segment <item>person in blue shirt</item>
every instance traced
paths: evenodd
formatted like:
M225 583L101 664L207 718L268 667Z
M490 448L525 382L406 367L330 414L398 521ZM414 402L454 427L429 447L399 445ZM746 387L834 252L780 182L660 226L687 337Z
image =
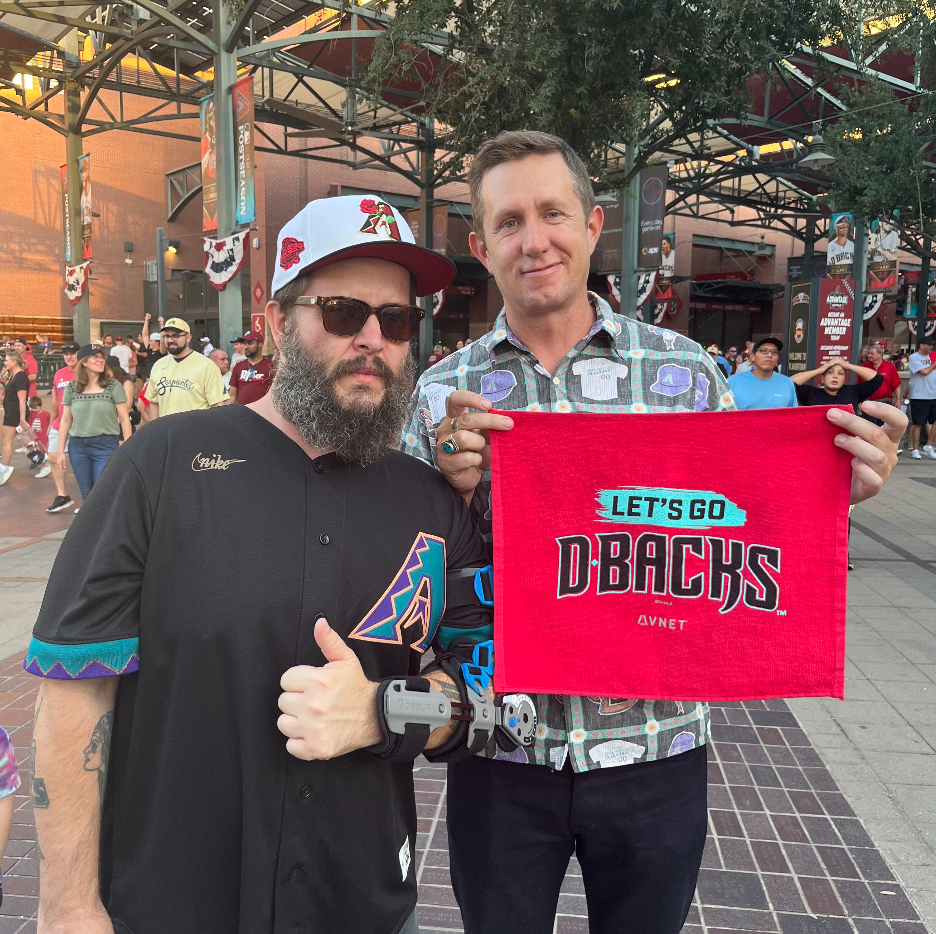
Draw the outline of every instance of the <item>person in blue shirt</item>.
M797 406L796 386L791 379L775 370L783 344L779 339L772 337L764 337L755 344L751 359L753 364L753 370L745 373L736 373L727 379L738 409L758 409L792 407Z

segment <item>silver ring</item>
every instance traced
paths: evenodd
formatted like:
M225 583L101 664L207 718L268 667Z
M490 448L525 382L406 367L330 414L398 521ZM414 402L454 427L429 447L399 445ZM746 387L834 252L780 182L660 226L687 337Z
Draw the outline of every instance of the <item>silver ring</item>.
M448 454L452 454L457 453L460 449L453 435L448 437L441 445L442 449Z
M456 417L452 419L452 432L453 434L459 430L458 423L458 418Z

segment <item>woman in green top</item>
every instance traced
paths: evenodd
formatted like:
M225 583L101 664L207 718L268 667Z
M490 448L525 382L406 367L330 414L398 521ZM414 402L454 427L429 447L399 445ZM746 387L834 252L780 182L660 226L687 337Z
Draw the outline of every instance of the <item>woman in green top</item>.
M91 345L87 345L78 352L75 380L66 386L62 400L62 417L59 432L58 462L62 471L66 469L65 446L69 441L69 456L83 500L86 500L109 458L119 446L121 437L125 440L132 435L125 390L106 365L105 350Z

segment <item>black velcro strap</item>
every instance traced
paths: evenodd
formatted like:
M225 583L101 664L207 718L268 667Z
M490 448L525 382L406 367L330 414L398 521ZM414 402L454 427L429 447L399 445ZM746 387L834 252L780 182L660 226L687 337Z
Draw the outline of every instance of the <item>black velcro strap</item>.
M479 752L484 748L491 734L485 730L476 729L474 742L469 748L467 744L468 723L464 721L457 721L457 725L452 735L440 746L424 752L425 758L431 762L455 762ZM446 673L458 688L462 704L470 707L467 696L468 688L461 673L461 660L455 655L450 653L438 656L423 672L439 669Z
M446 609L462 606L493 606L493 571L491 566L462 568L456 571L449 572L446 576Z
M393 733L389 731L384 713L384 696L391 683L401 679L388 677L379 683L376 699L377 719L382 738L380 743L365 748L369 752L380 759L398 761L412 761L424 750L432 729L428 725L410 724L406 725L404 734ZM426 679L418 676L410 676L405 679L407 690L425 692L431 690L430 682Z

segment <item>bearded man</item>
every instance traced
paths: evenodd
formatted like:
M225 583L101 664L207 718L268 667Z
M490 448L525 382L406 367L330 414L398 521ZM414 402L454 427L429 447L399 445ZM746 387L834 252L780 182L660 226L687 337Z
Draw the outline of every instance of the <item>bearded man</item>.
M414 382L410 345L423 315L412 296L432 294L448 285L455 269L443 256L415 246L408 226L386 205L396 224L376 227L362 217L377 200L345 197L312 202L282 229L266 318L278 350L272 391L252 404L185 413L147 425L115 454L62 544L24 666L44 679L37 704L33 790L41 849L39 931L91 934L258 934L264 932L387 934L414 930L416 812L411 762L423 747L444 749L463 727L442 714L439 725L395 730L377 711L389 678L405 678L406 690L430 692L430 681L416 677L421 656L440 628L471 631L491 625L490 607L446 590L446 569L459 580L487 561L465 503L431 467L395 450ZM434 704L461 697L445 674L433 673Z

